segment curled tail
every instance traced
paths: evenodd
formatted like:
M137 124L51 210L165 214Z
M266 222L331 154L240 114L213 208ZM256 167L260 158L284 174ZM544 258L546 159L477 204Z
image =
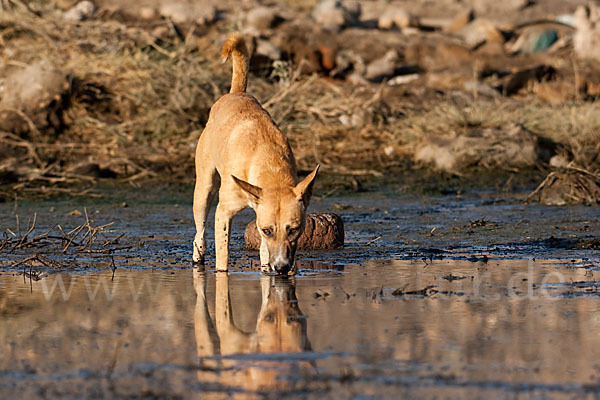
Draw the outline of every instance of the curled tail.
M248 53L245 41L241 34L236 32L228 36L223 46L222 53L223 63L233 57L233 72L230 93L241 92L245 92L247 84L248 58Z

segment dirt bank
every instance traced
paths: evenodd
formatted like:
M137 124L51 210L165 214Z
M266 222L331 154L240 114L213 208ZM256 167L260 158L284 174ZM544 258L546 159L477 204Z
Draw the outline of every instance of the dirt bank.
M161 179L189 182L193 179L193 150L213 102L228 90L230 66L220 64L219 48L228 31L242 30L254 48L249 91L257 97L289 136L301 170L320 162L326 174L343 175L345 180L383 178L393 171L423 168L458 176L472 176L487 170L507 177L533 170L549 172L553 165L573 165L595 174L600 162L600 108L595 100L600 94L600 70L591 43L587 58L577 51L597 14L579 8L585 1L515 2L499 11L492 1L457 2L440 0L432 7L409 2L286 2L273 6L254 1L213 3L201 9L190 2L133 2L57 0L53 2L3 1L0 30L2 44L0 108L0 181L3 198L12 198L14 191L54 193L92 186L104 178L136 182ZM448 155L453 162L440 163L439 153ZM424 148L434 153L421 158Z

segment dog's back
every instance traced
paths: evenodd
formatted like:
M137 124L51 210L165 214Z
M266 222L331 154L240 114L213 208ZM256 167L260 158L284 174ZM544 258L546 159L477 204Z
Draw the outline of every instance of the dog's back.
M215 103L211 109L208 122L203 133L212 151L211 155L217 169L221 172L226 171L247 180L251 172L242 170L237 165L248 167L259 164L262 169L267 166L271 169L279 167L283 170L282 183L294 184L297 179L296 164L287 139L279 129L268 113L251 94L246 93L248 64L248 53L243 37L238 33L233 33L227 39L222 49L223 62L233 58L233 72L230 93L223 96ZM254 160L248 161L248 156Z

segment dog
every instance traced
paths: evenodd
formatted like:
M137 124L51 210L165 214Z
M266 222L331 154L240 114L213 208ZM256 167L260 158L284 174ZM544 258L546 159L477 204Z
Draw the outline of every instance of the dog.
M222 52L223 62L233 58L233 73L230 93L221 97L211 108L208 121L199 139L195 155L196 177L193 207L196 233L193 244L193 263L203 263L206 249L205 231L208 211L218 189L219 199L215 214L216 271L227 271L231 223L233 216L246 207L252 207L256 214L256 225L261 236L260 257L262 271L291 275L295 273L295 256L298 239L304 229L305 217L319 165L304 179L298 183L296 162L287 139L267 112L254 97L246 93L249 58L245 41L239 33L232 33L225 41Z

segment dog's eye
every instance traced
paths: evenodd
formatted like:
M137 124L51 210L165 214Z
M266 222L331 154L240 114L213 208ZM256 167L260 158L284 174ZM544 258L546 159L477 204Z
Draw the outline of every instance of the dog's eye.
M263 228L262 230L265 236L269 237L273 235L273 229L269 227L267 228Z
M288 230L288 236L292 236L296 234L298 232L299 228L297 227L288 227L287 232Z

